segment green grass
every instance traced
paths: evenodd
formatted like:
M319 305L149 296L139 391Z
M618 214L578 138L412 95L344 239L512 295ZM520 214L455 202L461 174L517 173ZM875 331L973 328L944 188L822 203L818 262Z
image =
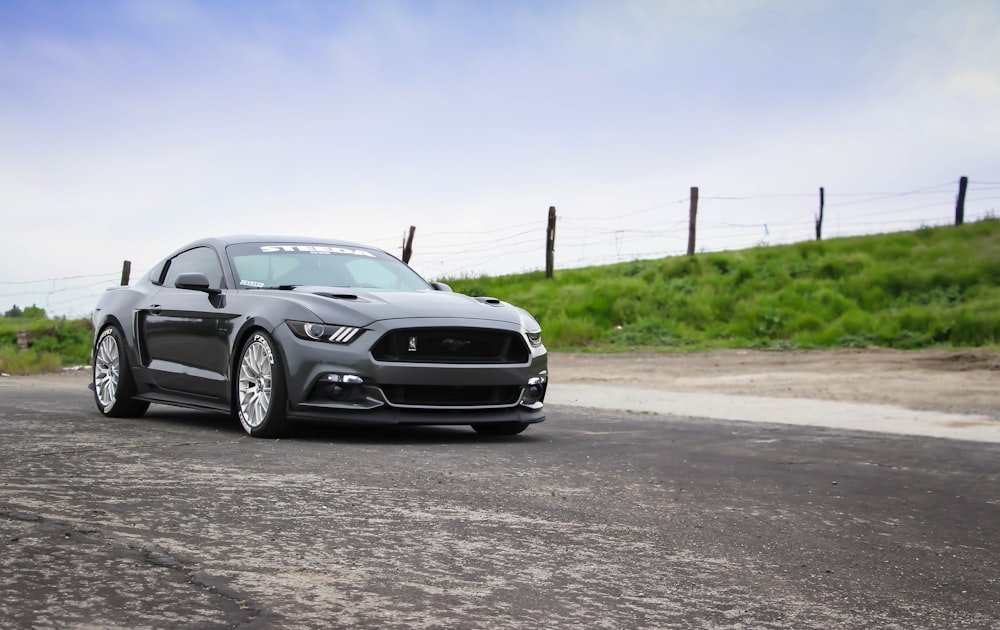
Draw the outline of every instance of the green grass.
M941 347L998 347L1000 343L1000 220L990 219L958 227L924 228L917 231L648 260L577 269L557 270L554 279L546 280L542 272L492 277L445 279L456 291L472 295L490 295L527 308L543 325L545 345L552 350L616 351L633 349L679 351L734 348L813 349L877 346L902 349ZM22 375L89 363L93 331L89 320L64 321L41 318L0 318L0 372ZM24 352L16 346L17 329L27 330L32 347Z
M0 372L19 375L57 371L65 366L84 365L89 363L94 330L89 319L71 320L55 320L43 318L0 318ZM30 347L26 350L21 350L17 344L17 330L26 330Z
M905 349L944 347L997 346L1000 336L1000 221L992 219L957 227L923 228L914 232L878 235L621 263L615 265L555 271L555 278L547 281L542 272L495 277L444 279L457 291L474 295L489 295L526 307L542 323L546 345L553 350L699 350L723 348L803 349L878 346Z
M32 349L21 350L14 346L0 346L0 372L7 374L22 375L54 372L62 370L63 364L58 354L48 352L39 352Z

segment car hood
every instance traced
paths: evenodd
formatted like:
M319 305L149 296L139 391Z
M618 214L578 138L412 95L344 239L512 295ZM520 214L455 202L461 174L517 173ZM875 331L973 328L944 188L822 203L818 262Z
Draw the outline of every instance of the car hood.
M495 298L476 298L461 294L434 290L420 291L368 291L338 287L304 286L295 289L287 295L294 297L326 323L365 326L378 321L393 319L442 318L476 319L517 325L521 323L520 309Z

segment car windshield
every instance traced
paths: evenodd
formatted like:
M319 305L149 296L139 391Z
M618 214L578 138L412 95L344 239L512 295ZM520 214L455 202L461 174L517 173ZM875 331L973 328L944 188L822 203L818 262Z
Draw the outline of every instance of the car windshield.
M429 285L407 265L379 250L318 243L312 244L275 242L235 244L227 248L238 286L245 289L284 288L289 289L299 286L322 286L409 291L429 289Z

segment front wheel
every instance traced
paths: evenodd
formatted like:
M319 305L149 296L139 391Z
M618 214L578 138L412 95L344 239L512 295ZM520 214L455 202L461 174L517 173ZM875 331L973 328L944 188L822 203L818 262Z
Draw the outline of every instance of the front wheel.
M528 423L516 422L500 422L496 423L484 423L470 425L477 433L485 435L496 435L500 436L515 435L524 431L529 425Z
M234 412L246 433L255 437L278 437L286 430L286 409L287 399L282 362L273 341L263 330L252 334L242 347L237 368L236 394L234 404Z
M95 343L93 354L92 380L96 406L101 413L110 417L139 417L149 408L149 402L133 399L136 389L127 358L126 343L120 330L114 326L108 326L102 330Z

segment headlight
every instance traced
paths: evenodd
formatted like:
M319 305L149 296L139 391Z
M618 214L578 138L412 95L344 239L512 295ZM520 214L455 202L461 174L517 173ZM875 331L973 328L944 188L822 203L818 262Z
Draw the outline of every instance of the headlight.
M301 339L327 342L337 344L347 344L354 340L363 330L362 328L347 326L342 326L309 322L287 321L289 327L294 334Z
M530 344L534 347L538 347L542 345L541 334L541 328L537 321L526 311L520 309L518 310L521 327L524 330Z

